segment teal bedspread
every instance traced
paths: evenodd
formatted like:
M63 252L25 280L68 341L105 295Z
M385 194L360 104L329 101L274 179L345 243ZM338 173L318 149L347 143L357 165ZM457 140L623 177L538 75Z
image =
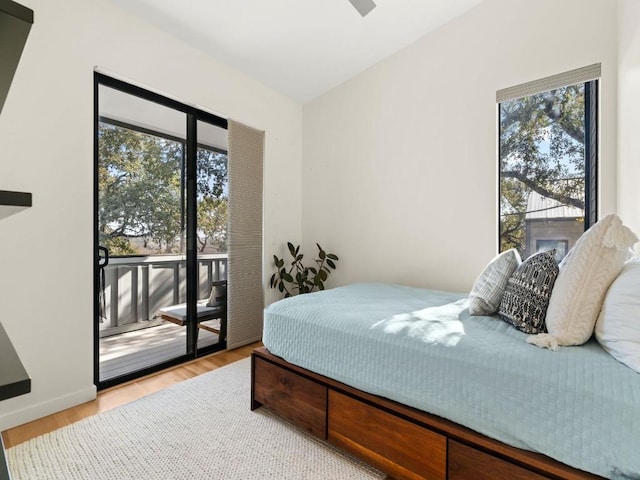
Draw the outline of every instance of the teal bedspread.
M556 352L525 344L526 335L496 317L471 317L468 312L466 294L427 290L386 284L355 284L321 292L289 298L272 304L265 310L263 344L273 353L292 363L370 393L382 396L450 420L513 446L544 454L571 466L613 479L640 479L640 375L612 358L593 340L584 346L561 348Z

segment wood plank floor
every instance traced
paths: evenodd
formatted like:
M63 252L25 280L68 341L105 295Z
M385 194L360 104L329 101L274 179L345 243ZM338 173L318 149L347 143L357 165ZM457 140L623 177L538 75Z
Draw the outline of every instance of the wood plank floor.
M35 437L70 424L92 415L106 411L185 380L216 369L233 362L250 356L253 349L263 345L259 342L236 349L213 354L189 362L130 382L104 390L98 393L97 399L54 414L2 432L5 447L9 448Z

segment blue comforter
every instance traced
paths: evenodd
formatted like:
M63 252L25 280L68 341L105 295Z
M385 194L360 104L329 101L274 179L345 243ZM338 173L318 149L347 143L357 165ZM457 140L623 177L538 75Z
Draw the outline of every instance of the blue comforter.
M384 284L356 284L321 292L289 298L272 304L265 310L263 342L270 352L292 363L370 393L385 397L453 421L513 446L544 454L571 466L613 479L640 479L640 375L612 358L593 340L583 346L562 348L555 352L525 343L526 335L496 317L470 317L467 308L467 295Z

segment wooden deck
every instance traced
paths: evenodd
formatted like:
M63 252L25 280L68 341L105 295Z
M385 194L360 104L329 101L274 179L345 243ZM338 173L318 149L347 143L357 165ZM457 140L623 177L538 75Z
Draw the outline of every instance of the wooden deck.
M165 322L160 325L139 330L106 337L100 339L100 380L103 381L159 364L185 354L186 350L186 328L169 322ZM218 343L218 335L201 328L198 335L198 349ZM215 326L219 325L219 320L214 320L207 322L201 322L206 325Z

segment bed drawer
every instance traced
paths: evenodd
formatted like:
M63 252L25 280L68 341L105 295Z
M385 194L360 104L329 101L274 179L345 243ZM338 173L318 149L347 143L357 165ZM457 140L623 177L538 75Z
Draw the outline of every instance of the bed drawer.
M253 400L267 407L279 415L288 419L322 439L326 439L327 387L319 384L291 371L259 358L254 358L254 369Z
M389 474L395 479L446 479L446 437L409 422L397 416L330 389L329 393L328 438L330 442L360 457Z
M498 480L502 479L519 480L543 480L548 478L535 473L514 464L455 441L449 440L448 480L467 480L471 478L475 480Z

